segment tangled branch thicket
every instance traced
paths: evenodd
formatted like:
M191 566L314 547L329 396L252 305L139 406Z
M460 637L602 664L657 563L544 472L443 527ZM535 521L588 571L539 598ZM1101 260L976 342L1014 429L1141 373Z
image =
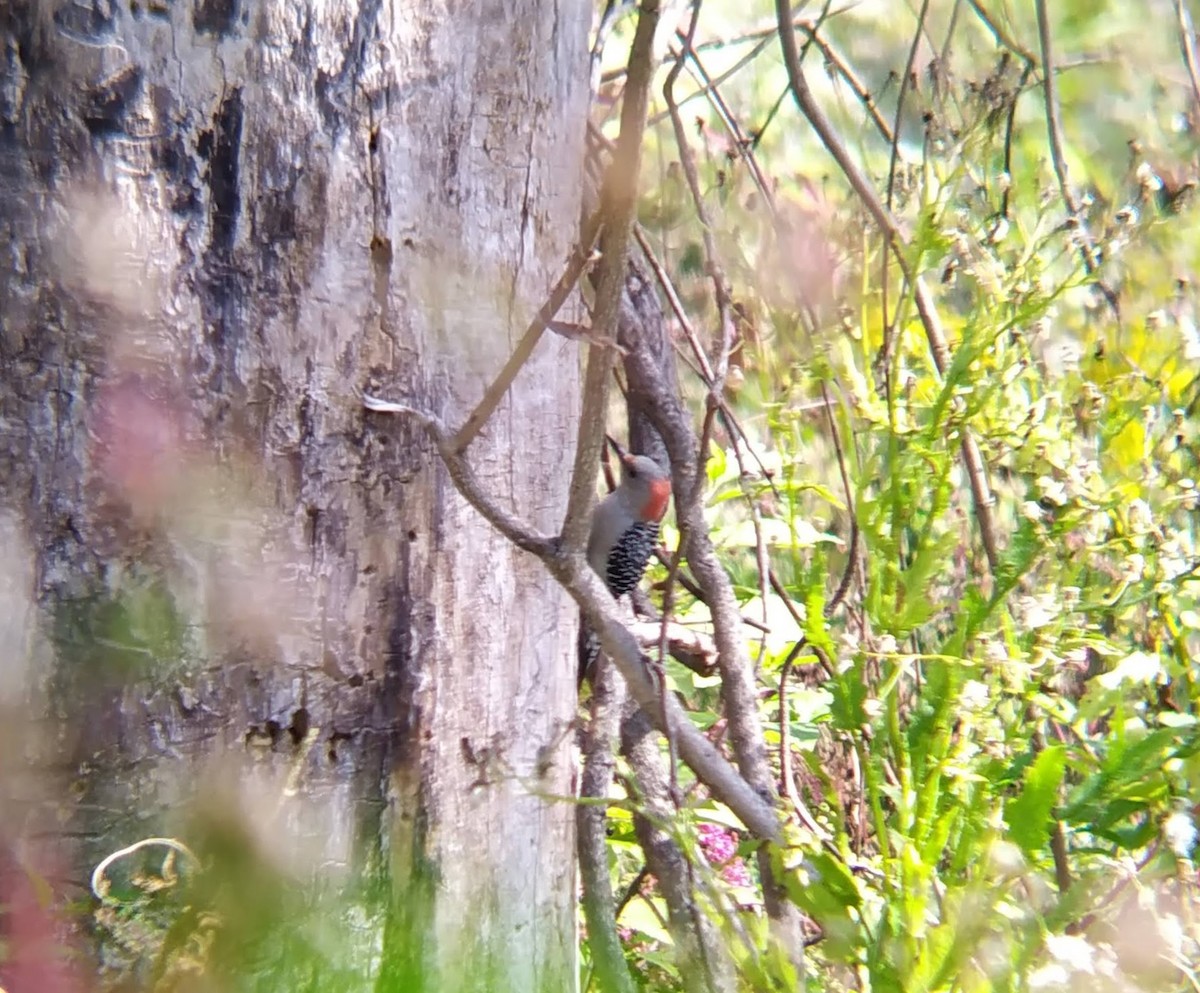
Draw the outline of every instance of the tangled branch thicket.
M771 988L785 981L774 930L759 919L804 911L809 979L821 989L1055 988L1078 981L1113 989L1194 987L1199 938L1193 865L1197 748L1193 654L1200 645L1196 571L1196 245L1189 236L1200 116L1193 27L1186 3L1164 5L1153 31L1127 10L1074 5L925 2L886 23L857 8L796 11L777 0L774 22L740 30L726 6L692 4L670 38L657 75L626 294L634 325L618 335L631 430L668 451L677 476L678 532L669 535L654 588L663 690L764 798L782 797L784 843L756 844L685 760L664 779L627 750L608 817L610 853L626 890L604 932L622 937L625 964L600 951L598 910L588 914L589 948L603 987L630 989L631 975L657 988ZM619 45L645 16L608 3L596 34L594 146L603 161L610 112L633 84ZM674 345L686 407L675 411L640 373L657 322ZM713 632L720 676L666 651L668 621ZM598 688L594 721L620 702ZM744 845L714 855L713 830ZM650 825L680 857L656 855ZM679 954L659 954L669 932ZM676 761L672 729L662 754Z

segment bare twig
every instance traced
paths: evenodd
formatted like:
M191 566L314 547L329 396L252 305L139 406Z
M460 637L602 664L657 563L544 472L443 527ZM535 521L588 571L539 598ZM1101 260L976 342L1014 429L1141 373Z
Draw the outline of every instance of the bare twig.
M969 0L970 5L978 17L993 35L996 43L1021 60L1024 65L1020 79L1009 103L1006 123L1004 145L1004 172L1007 177L1012 177L1012 157L1018 99L1025 88L1037 65L1036 55L1009 35L984 6L976 0ZM1011 194L1011 181L1002 191L1000 217L1008 219Z
M1012 160L1013 142L1016 126L1016 113L1019 95L1034 72L1034 63L1030 62L1025 65L1015 93L1010 102L1007 114L1004 147L1004 172L1008 180L1005 184L1002 196L1000 216L1008 220L1012 185L1011 179L1012 173Z
M1036 0L1035 5L1037 16L1043 78L1043 90L1051 150L1051 156L1061 195L1072 217L1079 219L1079 208L1070 185L1063 149L1064 143L1057 94L1051 38L1047 10L1043 0ZM1094 263L1090 244L1084 260L1090 274Z
M536 532L512 515L496 506L484 492L465 458L454 448L453 437L447 427L436 417L404 403L390 402L364 393L362 402L365 408L373 412L409 415L423 427L433 440L455 486L475 509L498 531L519 548L544 559L557 553L557 543L555 539Z
M421 424L434 442L455 486L481 516L517 546L537 556L554 577L578 603L588 624L600 636L602 647L623 676L633 696L663 731L664 716L678 745L680 757L718 800L726 804L757 838L780 841L780 826L772 805L733 769L687 717L671 694L662 697L643 660L636 639L624 625L614 600L580 553L566 550L560 541L536 533L491 501L463 457L452 449L451 434L438 418L407 405L364 396L364 407L375 412L408 414Z
M564 272L526 330L508 361L453 439L452 445L455 451L461 453L469 446L498 405L522 367L528 360L542 335L570 294L587 266L600 228L600 215L598 211L586 223L577 246L573 252Z
M631 900L640 893L642 887L650 875L648 866L644 863L640 870L626 888L617 904L616 915L618 919L621 913Z
M685 989L699 993L715 993L737 989L736 974L728 943L722 940L715 922L697 906L695 868L670 831L679 814L673 770L664 763L657 739L644 712L634 711L626 714L621 724L621 750L634 774L631 794L636 797L634 828L650 869L667 904L670 928L678 951L677 961Z
M576 808L577 846L582 888L582 901L592 958L600 987L606 993L633 993L634 983L624 956L616 926L616 911L608 860L605 804L582 803ZM625 694L625 686L608 660L602 657L597 659L592 681L591 717L581 735L581 749L584 761L580 784L580 799L605 800L608 796L615 766L613 744L617 737Z
M689 318L670 277L653 252L644 232L639 226L634 233L643 254L667 300L669 305L692 349L700 369L700 373L706 386L711 386L713 374L707 355L701 344L697 333Z
M670 558L667 578L662 595L663 609L658 637L658 663L664 667L669 648L668 628L674 607L673 600L674 584L680 568L683 548L681 540ZM673 739L669 735L667 740L669 759L670 796L678 801L679 794L676 765L676 753ZM664 695L668 692L664 678L662 689Z
M902 117L910 82L915 77L914 66L924 22L928 12L929 0L923 0L903 73L900 77L900 85L896 105L890 150L888 175L885 191L885 207L890 212L893 206L894 190L899 153ZM881 273L881 309L884 325L879 364L883 372L886 393L890 410L894 410L894 396L892 366L895 340L903 308L898 304L888 319L890 279L889 270L892 259L892 253L884 251L880 259Z
M592 315L593 328L603 338L616 338L624 282L628 242L634 218L650 86L653 76L653 43L659 15L659 0L642 0L629 60L628 81L622 104L620 133L601 194L600 214L603 227L600 241L601 257L596 273L596 295ZM588 531L590 511L594 502L596 470L603 445L605 411L615 349L592 347L589 351L584 387L583 412L580 420L572 479L561 539L568 552L582 550Z
M734 73L732 69L715 80L709 76L694 47L689 44L687 36L679 33L679 40L686 46L676 57L684 57L690 71L699 81L702 88L696 92L705 94L734 142L735 149L748 168L756 187L768 206L774 210L774 194L765 174L759 165L754 150L754 140L744 132L721 94L720 83ZM770 43L766 39L751 53L751 57L756 55ZM680 108L690 97L678 103Z
M1059 106L1050 28L1045 0L1035 0L1042 60L1043 87L1052 161L1062 197L1077 233L1080 255L1089 276L1097 276L1097 284L1119 323L1121 317L1119 303L1114 292L1097 275L1099 263L1097 252L1079 204L1071 189L1063 149L1064 140Z
M922 29L928 12L929 0L923 0L921 8L917 16L917 26L914 31L904 72L901 76L900 89L896 106L886 191L886 206L890 210L893 204L894 185L899 152L901 121L910 80L914 77L913 71ZM885 253L885 265L887 257Z
M759 55L769 47L773 39L773 31L771 35L764 35L755 40L752 49L742 56L731 66L714 79L704 74L701 87L679 100L678 106L682 107L695 100L707 97L721 84L729 80L752 62ZM651 118L650 122L652 126L659 123L669 117L669 111L660 111ZM678 59L678 53L672 49L668 54L669 61ZM698 52L702 46L697 46L694 50ZM682 33L677 33L677 37L683 37Z
M591 67L591 92L594 99L602 80L602 67L604 51L610 36L620 17L628 8L626 0L608 0L598 22L590 57Z
M730 289L717 251L712 225L700 186L695 160L674 94L674 88L692 46L698 22L701 5L697 2L678 58L668 74L662 91L670 113L681 165L692 199L695 212L701 228L708 273L713 284L718 316L718 332L716 336L716 362L710 361L713 371L713 381L709 389L718 398L723 390L732 343L733 331L730 313Z
M794 19L795 26L807 35L806 48L811 44L821 52L827 62L835 68L839 76L847 83L857 99L863 104L876 128L889 146L893 140L892 129L883 116L874 96L848 63L820 33L827 19L839 12L830 12L828 2L818 19L812 20L798 17ZM761 139L788 95L790 87L785 88L756 131L756 141ZM779 27L777 22L771 32L773 36L778 35Z
M998 44L1018 55L1028 64L1034 64L1038 61L1034 52L1023 45L1015 38L1008 34L1000 24L978 0L968 0L972 8L995 38Z
M848 63L821 35L817 27L807 27L801 23L801 29L806 30L811 41L820 51L826 60L835 67L838 73L849 86L853 93L866 109L881 136L890 145L893 141L893 133L868 87L860 79Z
M917 308L935 364L942 377L949 368L950 355L945 332L929 291L906 256L906 243L897 224L860 168L851 156L809 88L800 65L794 32L790 28L792 17L790 0L775 0L783 53L793 96L801 112L808 120L885 236L888 246L895 254L898 265L912 287ZM972 490L975 512L981 539L990 566L993 572L999 560L999 540L993 515L993 501L980 450L972 435L964 430L961 443L963 462Z
M1194 105L1194 112L1200 112L1200 69L1198 69L1195 41L1195 31L1190 14L1184 4L1183 0L1175 0L1175 9L1180 32L1180 42L1182 54L1192 87Z
M779 706L778 732L780 741L780 768L784 792L801 822L822 844L829 846L832 841L829 835L816 821L797 791L792 764L791 747L792 743L788 686L789 678L795 660L806 645L805 639L797 641L787 656L781 669L778 698Z
M825 384L821 383L821 390L827 419L847 503L847 511L850 523L850 538L847 557L847 563L838 587L826 606L825 613L827 617L831 616L843 600L849 588L857 563L859 535L856 501L851 488L846 462L836 422L833 416L832 402Z

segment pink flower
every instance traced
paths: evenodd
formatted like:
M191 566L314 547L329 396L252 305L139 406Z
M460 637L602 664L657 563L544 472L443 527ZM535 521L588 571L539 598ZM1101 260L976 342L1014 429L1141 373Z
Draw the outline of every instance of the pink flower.
M738 841L736 834L730 830L708 822L701 822L697 830L701 849L708 862L719 870L722 880L734 886L749 886L751 881L748 869L743 859L736 854Z

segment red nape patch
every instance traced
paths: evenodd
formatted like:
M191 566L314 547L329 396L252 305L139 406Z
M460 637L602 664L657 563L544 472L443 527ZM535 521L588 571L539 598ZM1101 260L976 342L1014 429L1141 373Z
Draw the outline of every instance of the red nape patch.
M660 521L665 514L668 506L671 494L671 486L669 480L654 480L650 485L650 496L642 510L644 520Z

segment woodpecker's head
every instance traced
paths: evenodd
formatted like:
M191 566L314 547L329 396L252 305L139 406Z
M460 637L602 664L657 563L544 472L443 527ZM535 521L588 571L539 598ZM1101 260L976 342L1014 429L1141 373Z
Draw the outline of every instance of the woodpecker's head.
M660 522L666 512L671 494L670 475L652 459L647 456L630 454L610 438L609 442L619 459L621 466L621 481L618 492L630 513L638 519L649 522Z

